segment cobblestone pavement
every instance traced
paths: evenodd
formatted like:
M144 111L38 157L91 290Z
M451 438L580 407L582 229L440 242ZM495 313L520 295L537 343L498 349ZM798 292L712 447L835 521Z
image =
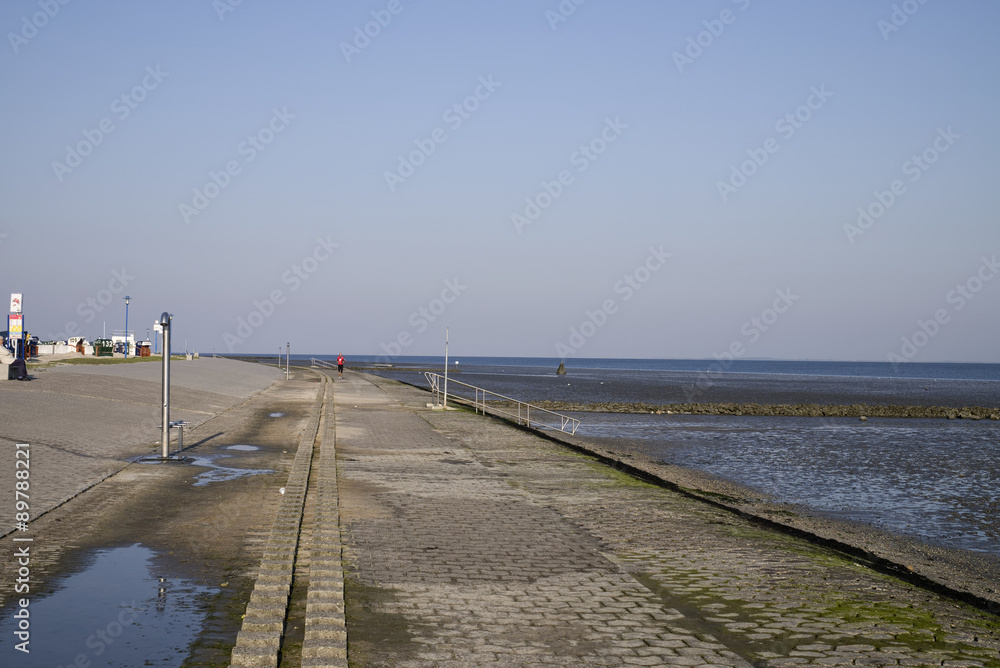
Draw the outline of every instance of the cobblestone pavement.
M424 407L429 395L394 382L350 373L336 383L340 503L344 545L349 659L357 666L598 665L773 666L796 665L891 665L1000 666L1000 624L996 618L874 572L832 552L756 526L729 513L632 478L531 433L466 411L432 411Z

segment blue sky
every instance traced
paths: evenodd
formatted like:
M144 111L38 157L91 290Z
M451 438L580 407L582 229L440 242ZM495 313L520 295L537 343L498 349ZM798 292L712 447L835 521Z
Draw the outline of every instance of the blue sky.
M130 295L129 325L140 337L162 311L175 313L175 343L201 352L273 353L288 340L299 353L437 354L449 325L455 355L706 358L736 350L736 357L999 362L1000 280L993 281L1000 241L994 205L1000 138L997 122L1000 6L987 2L664 2L536 1L440 3L412 0L345 3L184 0L169 3L10 1L1 8L0 103L0 292L24 292L26 328L44 339L124 328L124 295Z

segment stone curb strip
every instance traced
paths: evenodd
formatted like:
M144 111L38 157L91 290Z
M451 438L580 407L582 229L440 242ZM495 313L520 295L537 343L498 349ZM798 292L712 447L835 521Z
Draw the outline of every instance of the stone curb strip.
M301 666L305 668L347 668L347 634L346 629L339 500L337 481L336 445L335 386L331 379L321 427L320 452L316 475L316 499L306 609L305 630Z
M315 441L328 388L328 381L324 376L315 401L311 418L301 437L267 546L264 553L255 586L246 609L242 626L232 653L231 666L239 668L277 668L291 588L293 571Z

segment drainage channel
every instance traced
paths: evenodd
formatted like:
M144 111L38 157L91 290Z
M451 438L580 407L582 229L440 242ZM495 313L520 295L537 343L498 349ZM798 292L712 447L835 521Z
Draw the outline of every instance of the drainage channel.
M325 374L313 371L321 376L312 416L301 438L258 575L232 655L231 665L238 668L346 666L346 627L344 621L339 518L337 501L333 401L333 383Z

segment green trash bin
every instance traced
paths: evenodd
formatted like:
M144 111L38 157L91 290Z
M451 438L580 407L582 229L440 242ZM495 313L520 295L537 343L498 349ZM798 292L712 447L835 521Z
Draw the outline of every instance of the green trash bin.
M96 339L94 342L94 355L98 357L113 357L113 343L111 339Z

